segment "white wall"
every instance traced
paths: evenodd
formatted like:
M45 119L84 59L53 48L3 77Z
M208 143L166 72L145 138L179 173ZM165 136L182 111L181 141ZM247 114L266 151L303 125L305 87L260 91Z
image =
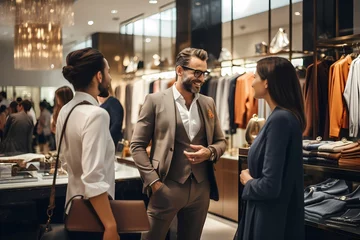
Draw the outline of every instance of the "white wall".
M58 87L69 84L63 76L60 69L55 70L43 71L34 71L14 70L14 60L13 56L14 52L13 42L9 41L0 41L0 55L1 53L0 62L0 86L49 86Z

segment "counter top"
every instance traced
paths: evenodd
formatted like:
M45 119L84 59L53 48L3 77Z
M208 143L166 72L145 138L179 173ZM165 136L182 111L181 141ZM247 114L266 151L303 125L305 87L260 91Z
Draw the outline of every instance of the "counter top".
M0 190L11 189L41 187L48 187L52 185L52 183L53 179L42 179L42 178L41 174L35 172L34 177L38 179L37 181L22 182L0 183ZM140 175L137 169L137 168L121 163L120 163L115 162L115 181L119 181L129 179L133 179L140 178ZM66 177L61 177L56 179L56 185L66 185L68 182L68 178Z
M238 156L232 156L228 154L225 154L220 157L224 159L234 160L238 161ZM134 162L134 159L131 157L121 157L120 155L116 155L117 158L123 160L131 162Z

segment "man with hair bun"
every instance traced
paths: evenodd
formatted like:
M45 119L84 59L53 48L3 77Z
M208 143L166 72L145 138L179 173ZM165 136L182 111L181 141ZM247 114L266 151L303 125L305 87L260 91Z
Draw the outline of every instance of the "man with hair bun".
M60 155L60 159L64 167L68 173L68 184L66 196L66 204L74 195L82 195L85 199L89 199L105 230L103 236L103 240L118 240L120 238L117 232L117 225L114 216L110 207L109 197L115 199L115 148L110 134L109 127L110 120L107 111L98 106L97 96L108 97L108 88L111 81L110 70L108 63L101 52L92 48L86 48L69 53L66 59L66 66L63 67L63 75L73 86L75 90L75 95L72 100L62 107L57 118L56 129L56 145L59 146L61 133L66 119L70 111L74 108L68 120L62 144ZM71 239L91 239L95 234L83 235L77 236L76 233L71 233ZM89 104L74 106L84 101Z

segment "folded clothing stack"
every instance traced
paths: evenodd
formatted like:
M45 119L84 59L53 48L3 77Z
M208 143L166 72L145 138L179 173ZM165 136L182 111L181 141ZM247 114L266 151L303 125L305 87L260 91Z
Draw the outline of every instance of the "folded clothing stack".
M357 147L350 149L345 150L341 152L341 156L339 160L339 165L346 166L360 166L360 146L357 146Z
M304 193L304 200L305 206L321 202L326 199L329 199L334 198L337 196L342 196L349 193L349 190L347 185L345 181L344 180L334 179L327 179L326 181L319 183L315 185L311 185L305 188Z
M352 165L350 166L359 165L360 167L360 147L358 142L349 141L345 140L339 141L327 141L307 140L303 140L303 156L304 162L323 163L341 165Z
M342 214L346 213L350 209L359 209L360 203L360 185L356 190L349 194L341 196L333 196L331 197L327 195L324 200L311 204L305 206L305 216L310 219L317 220L324 219L328 219L332 217L338 217ZM333 187L329 187L330 189L333 188L335 192L341 189L343 183L338 182L336 183L333 182ZM327 182L325 185L331 186L331 182ZM333 220L335 219L330 219Z

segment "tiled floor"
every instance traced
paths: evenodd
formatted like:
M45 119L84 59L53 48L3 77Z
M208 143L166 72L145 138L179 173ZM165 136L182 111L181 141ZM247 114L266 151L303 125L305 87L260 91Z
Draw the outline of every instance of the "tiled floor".
M202 235L201 240L233 240L233 238L237 228L237 223L230 221L224 219L211 214L208 214L203 231Z

